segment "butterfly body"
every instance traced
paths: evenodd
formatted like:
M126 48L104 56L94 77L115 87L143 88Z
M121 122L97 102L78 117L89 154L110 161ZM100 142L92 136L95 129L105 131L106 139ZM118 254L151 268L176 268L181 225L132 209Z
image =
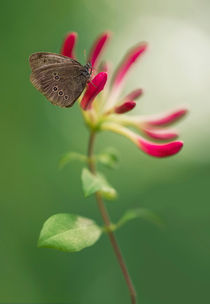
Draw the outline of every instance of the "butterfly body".
M90 79L92 71L91 65L92 64L88 63L84 66L75 60L71 58L61 55L52 53L40 52L31 55L29 59L30 66L32 71L30 79L35 88L36 88L53 104L57 105L61 107L71 107L74 103L79 97L85 88L87 83Z

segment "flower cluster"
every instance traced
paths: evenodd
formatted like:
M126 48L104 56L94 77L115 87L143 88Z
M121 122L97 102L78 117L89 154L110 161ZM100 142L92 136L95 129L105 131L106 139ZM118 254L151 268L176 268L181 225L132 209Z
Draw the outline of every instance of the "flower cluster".
M121 64L114 74L111 81L106 82L109 75L110 77L110 68L108 63L104 62L99 63L100 56L110 38L110 32L105 32L98 37L89 53L88 60L92 65L94 71L98 73L88 84L83 96L79 100L85 120L89 127L95 130L107 130L118 133L125 136L133 142L144 152L155 157L165 157L173 155L179 152L183 145L182 141L174 140L178 137L178 133L174 130L168 127L181 118L187 113L187 109L183 108L171 111L163 114L151 116L130 116L126 114L136 106L136 100L143 95L143 90L140 88L134 90L126 96L120 96L130 69L145 52L147 48L147 42L140 43L130 50L126 55ZM64 55L75 59L75 54L74 49L77 38L77 34L73 32L68 34L64 41L61 52ZM139 133L132 131L129 127L135 128ZM158 143L157 141L163 142Z

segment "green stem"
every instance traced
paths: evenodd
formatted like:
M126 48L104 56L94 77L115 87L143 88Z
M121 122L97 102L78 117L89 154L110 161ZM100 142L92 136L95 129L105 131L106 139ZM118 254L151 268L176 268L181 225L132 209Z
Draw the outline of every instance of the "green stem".
M101 194L98 191L96 194L96 198L97 204L107 230L108 236L110 240L113 249L119 263L121 269L128 288L130 295L132 304L136 304L136 293L130 276L125 262L123 257L121 251L114 234L109 228L111 226L111 222L109 216L109 215L104 204ZM93 152L94 148L95 136L96 134L93 130L90 135L88 149L88 153L89 167L90 171L94 174L96 173L95 165L93 157Z

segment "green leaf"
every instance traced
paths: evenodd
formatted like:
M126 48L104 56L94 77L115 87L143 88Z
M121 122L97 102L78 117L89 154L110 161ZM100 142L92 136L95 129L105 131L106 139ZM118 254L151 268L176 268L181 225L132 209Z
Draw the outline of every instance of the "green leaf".
M149 210L144 208L140 208L136 209L128 210L122 217L118 222L116 225L117 227L118 228L123 225L129 221L137 218L141 218L145 220L149 221L158 226L159 226L163 227L164 225L161 219L156 214Z
M89 169L84 168L82 172L82 182L83 190L85 197L87 197L94 193L99 192L106 198L108 199L112 199L116 198L117 194L115 189L109 185L109 184L103 175L98 173L95 175L88 170Z
M109 200L116 199L117 197L117 193L115 189L110 185L104 176L104 175L98 173L98 177L101 182L101 187L100 192L104 198L108 199Z
M87 218L82 217L77 215L64 213L65 214L57 214L50 217L44 224L42 228L38 242L38 247L52 248L67 252L74 252L79 251L94 244L99 238L102 232L101 228L92 220Z
M105 166L109 168L114 169L117 167L118 157L118 152L115 148L111 147L110 147L105 150L105 151L100 154L96 156L97 161L104 165Z
M87 157L84 155L79 153L73 152L69 152L67 153L60 159L59 164L59 168L61 169L70 162L75 160L78 161L85 162L87 161Z
M100 181L97 176L92 174L88 169L84 168L82 172L82 177L81 175L83 190L85 197L87 197L96 192L100 190L101 189L101 185Z

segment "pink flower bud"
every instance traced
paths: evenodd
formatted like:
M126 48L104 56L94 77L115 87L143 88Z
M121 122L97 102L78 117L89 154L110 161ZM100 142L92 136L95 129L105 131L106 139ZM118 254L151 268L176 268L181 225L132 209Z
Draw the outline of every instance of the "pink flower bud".
M128 73L128 72L133 65L147 49L147 44L144 42L139 44L135 47L130 50L125 57L122 62L115 74L113 79L113 83L109 98L107 104L106 108L112 108L112 107L118 98L124 84L124 81Z
M124 102L122 105L115 107L114 112L118 114L122 114L130 111L136 106L136 103L134 101L131 100Z
M113 84L113 87L115 87L121 84L131 67L135 62L145 51L147 47L147 45L144 41L144 43L141 43L137 46L131 49L125 57L122 63L118 69L115 76Z
M160 144L155 143L144 139L144 138L132 131L116 123L110 123L110 122L103 125L102 124L102 129L104 130L108 130L122 135L126 137L138 146L139 150L140 149L147 154L151 156L157 157L159 158L171 156L179 152L183 146L183 142L181 141L173 141L168 143Z
M185 116L188 111L186 108L182 108L184 109L175 110L177 111L170 112L163 114L146 117L143 119L144 123L145 123L152 126L162 126L171 124L175 122L184 116Z
M82 99L81 104L80 104L83 110L90 110L92 106L92 104L95 98L103 89L106 83L107 79L107 73L102 72L98 74L97 74L92 81L88 83L88 86L86 90Z
M142 131L148 136L154 139L161 140L169 140L174 139L178 137L178 133L176 131L167 129L158 129L146 128L142 128Z
M95 65L96 67L99 57L104 49L110 37L110 33L108 32L104 32L97 38L90 52L89 57L89 62L91 62L93 68Z
M137 89L131 92L124 98L125 100L129 99L134 100L142 96L143 92L143 90L141 89Z
M141 150L151 156L157 157L159 158L171 156L179 152L183 146L183 142L181 141L174 141L169 143L163 144L157 144L146 140L141 137L138 137L138 145Z
M61 50L61 54L68 57L73 58L75 58L74 50L77 38L77 33L73 32L72 32L68 34L64 40L63 45Z

